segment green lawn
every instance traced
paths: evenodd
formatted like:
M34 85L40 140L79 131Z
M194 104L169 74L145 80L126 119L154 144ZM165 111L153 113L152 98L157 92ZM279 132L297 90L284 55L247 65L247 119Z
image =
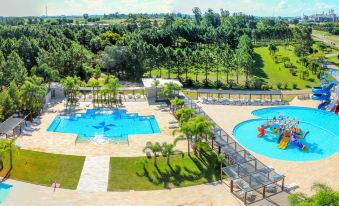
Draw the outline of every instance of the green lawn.
M292 89L292 84L295 83L298 85L298 89L306 89L308 84L309 87L318 85L319 81L316 76L310 73L309 78L313 78L314 82L309 81L307 80L303 80L296 76L291 75L291 74L287 68L285 68L282 62L275 63L267 47L258 47L254 49L255 54L256 66L258 68L262 68L262 70L257 69L255 72L255 76L260 76L264 78L272 85L275 90L277 82L284 83L288 83L288 89ZM293 47L289 46L289 47L278 46L278 51L276 54L277 58L280 59L283 57L289 57L292 64L298 69L302 66L298 63L298 58L294 55Z
M338 56L332 56L330 57L325 58L328 59L326 60L333 64L339 66L339 61Z
M286 69L281 61L282 57L289 57L291 62L296 68L296 71L302 67L298 61L298 57L294 53L294 48L291 46L287 46L286 48L282 46L278 46L279 51L275 55L281 60L277 63L274 62L273 57L269 53L268 47L266 46L264 47L258 47L254 48L255 56L255 68L252 75L264 78L268 83L268 84L273 86L273 89L277 89L276 84L279 82L288 84L288 89L292 89L292 84L295 83L298 85L298 89L306 89L304 88L315 86L319 84L319 81L316 76L310 73L309 77L305 80L300 79L299 76L294 76ZM217 77L216 72L209 72L208 79L213 82L216 81ZM202 82L205 78L204 72L200 72L198 76L198 81ZM165 69L161 69L162 77L168 78L168 71ZM219 81L226 82L225 74L221 72L219 77ZM239 82L244 85L245 78L242 73L239 78ZM236 76L235 71L229 75L229 79L235 80ZM152 75L160 76L160 70L153 70ZM191 79L195 80L195 75L191 73L187 74ZM177 76L174 70L171 73L171 78L176 78ZM335 52L335 50L330 47L328 52ZM182 73L181 77L183 78L186 76ZM313 46L317 49L317 43ZM314 82L308 80L313 78ZM149 75L149 72L146 74Z
M47 186L51 186L54 181L61 183L62 188L72 189L76 189L81 173L84 163L85 157L79 156L62 155L56 154L44 153L26 150L20 150L16 153L15 151L13 154L13 168L10 174L10 178L15 179L26 182ZM9 168L9 154L4 154L4 169L0 173L1 176L4 176L7 172Z
M181 155L176 155L172 156L170 166L166 162L166 158L161 156L159 158L157 167L153 164L154 159L148 159L145 157L111 157L110 162L110 170L108 188L109 191L143 190L149 190L169 188L189 186L202 184L204 183L216 181L219 176L219 166L216 162L216 155L210 150L200 156L199 155L195 156L192 154L190 158L186 153L183 158Z

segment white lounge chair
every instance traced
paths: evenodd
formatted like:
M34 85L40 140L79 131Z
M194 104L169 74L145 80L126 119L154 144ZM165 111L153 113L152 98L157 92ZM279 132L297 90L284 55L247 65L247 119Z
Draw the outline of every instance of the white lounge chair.
M169 124L177 124L179 122L176 120L171 120L173 121L169 121Z
M179 128L179 126L175 124L171 124L171 126L170 124L168 128L171 129L175 129Z

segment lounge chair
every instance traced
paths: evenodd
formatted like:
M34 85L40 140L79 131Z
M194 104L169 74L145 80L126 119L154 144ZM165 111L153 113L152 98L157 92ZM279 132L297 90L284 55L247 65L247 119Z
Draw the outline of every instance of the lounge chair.
M32 132L31 131L23 130L22 129L22 134L26 136L32 136Z
M171 129L175 129L179 128L179 125L173 124L171 124L171 126L170 124L168 128Z
M292 184L285 184L284 186L284 190L288 192L295 189L299 187L298 184L294 183L290 183Z
M277 187L275 185L271 184L266 187L267 192L271 193L275 193L277 191Z
M162 108L161 111L163 112L167 112L171 110L168 108Z
M33 131L37 130L36 129L28 126L25 126L23 129L23 130L32 132Z
M169 124L177 124L179 122L176 120L171 120L173 121L169 121Z

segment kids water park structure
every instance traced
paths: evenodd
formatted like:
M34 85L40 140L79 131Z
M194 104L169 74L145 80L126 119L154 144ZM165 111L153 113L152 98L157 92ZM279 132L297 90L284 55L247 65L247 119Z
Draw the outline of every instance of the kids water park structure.
M338 114L339 112L338 106L339 104L338 99L339 101L339 82L327 82L324 77L323 80L323 82L320 87L313 87L312 90L313 96L312 94L312 99L322 101L322 102L323 103L319 104L318 109L326 109L331 112L332 111ZM331 100L331 93L332 88L336 88L334 94L333 100Z
M303 150L308 150L307 146L303 145L298 139L305 138L305 137L309 132L305 132L301 130L298 126L300 122L296 120L289 117L285 117L284 115L280 114L279 113L278 118L274 117L273 118L272 120L267 120L267 124L266 125L262 125L258 128L259 134L256 136L261 137L262 137L266 135L266 129L270 129L278 138L278 148L281 149L286 149L290 142L291 143L296 146L300 149Z

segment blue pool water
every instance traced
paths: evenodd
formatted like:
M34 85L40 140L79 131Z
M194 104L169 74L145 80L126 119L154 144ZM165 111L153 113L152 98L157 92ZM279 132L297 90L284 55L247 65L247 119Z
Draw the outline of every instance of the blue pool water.
M239 124L234 128L233 133L240 144L256 153L277 159L292 161L308 161L319 160L327 157L339 152L339 116L335 114L325 111L302 107L273 107L252 111L254 116L260 117L260 119L255 119L246 121ZM290 143L285 150L277 148L278 137L268 129L266 129L266 135L262 138L258 138L257 135L260 132L256 129L261 125L266 124L267 119L271 119L275 116L278 116L279 113L296 119L300 121L299 127L304 131L309 131L305 138L298 140L309 148L307 151L302 151Z
M127 141L128 135L141 134L146 134L161 133L157 122L154 116L140 116L136 113L129 113L125 110L103 110L91 109L86 111L86 113L77 113L70 115L60 115L56 117L47 130L51 132L73 133L78 135L77 140L91 140L100 137L106 140L121 141Z
M12 185L7 184L3 183L0 183L0 205L2 205L6 199L9 193L11 188L12 188Z

